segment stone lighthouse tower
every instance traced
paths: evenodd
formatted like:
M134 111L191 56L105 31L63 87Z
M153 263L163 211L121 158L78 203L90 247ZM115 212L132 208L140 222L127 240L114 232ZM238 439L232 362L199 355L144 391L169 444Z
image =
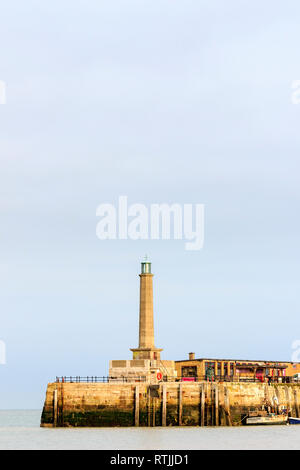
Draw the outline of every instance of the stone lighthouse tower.
M149 383L156 383L161 380L173 380L176 376L175 361L160 360L160 354L162 350L155 347L154 336L153 294L153 275L151 271L151 263L147 258L141 263L140 284L139 326L139 341L138 348L131 349L133 356L133 360L111 360L109 368L109 381L145 381Z
M133 359L141 359L160 360L160 353L162 350L155 347L154 338L154 324L153 301L153 275L151 271L151 264L146 257L144 261L141 263L140 284L140 295L139 318L139 346L135 349L130 349L133 353Z

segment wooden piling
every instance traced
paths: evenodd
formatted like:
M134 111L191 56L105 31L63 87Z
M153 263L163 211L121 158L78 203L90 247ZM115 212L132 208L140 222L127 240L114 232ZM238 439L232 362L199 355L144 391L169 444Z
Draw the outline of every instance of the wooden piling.
M290 399L289 387L286 384L285 388L285 392L286 398L288 409L288 415L291 416L292 412L291 400Z
M178 405L179 408L178 413L178 425L181 426L182 424L182 385L180 382L179 386L179 390Z
M139 427L139 387L140 386L136 385L135 390L135 426Z
M162 399L163 397L162 404L162 426L166 427L166 416L167 398L167 386L164 382L162 389Z
M150 388L148 385L147 396L147 422L149 428L151 425L151 401L150 392Z
M215 384L215 391L214 395L215 403L215 426L219 426L219 393L218 384Z
M201 414L200 412L201 418L201 426L203 427L205 424L205 384L201 384Z
M227 422L228 426L232 426L231 416L230 411L230 407L229 392L227 387L225 387L224 392L224 399L225 411L227 419Z
M208 385L210 389L210 394L209 392L210 400L210 408L209 406L210 412L210 425L213 426L214 426L215 418L214 414L215 416L214 401L214 385L212 382L208 384Z
M269 387L271 387L267 384L265 384L264 389L265 402L267 405L270 401L269 396Z
M60 426L64 427L64 384L62 381L61 386L61 402L60 415L59 422Z
M220 387L219 385L219 421L221 426L226 426L227 424L227 420L225 411L224 400L224 395L225 391L224 390L225 388L223 383Z
M293 394L294 392L294 400L296 413L296 417L298 418L300 417L299 414L298 399L297 395L297 391L294 387Z
M154 396L152 399L152 407L153 411L152 420L152 426L155 427L156 425L156 399Z
M57 421L58 409L58 405L57 390L54 390L53 395L53 423L54 427L57 427Z

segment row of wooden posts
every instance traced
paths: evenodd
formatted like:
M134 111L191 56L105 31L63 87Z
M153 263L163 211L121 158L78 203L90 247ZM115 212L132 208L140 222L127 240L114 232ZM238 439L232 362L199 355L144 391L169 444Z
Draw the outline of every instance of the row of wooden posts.
M199 422L200 426L210 425L213 426L220 426L220 412L219 389L217 384L211 384L211 406L207 407L206 398L209 388L206 388L206 384L200 384L200 403ZM294 412L296 417L300 417L300 410L297 397L297 390L293 389L293 399L294 403L292 403L289 387L285 386L286 403L289 411ZM227 387L224 387L224 405L223 409L225 414L226 426L232 426L232 420L230 408L229 392ZM167 384L162 384L162 409L161 426L167 426ZM156 422L155 416L156 410L156 399L152 397L152 420L151 417L151 398L148 390L148 426L155 426ZM182 426L182 410L183 406L182 393L182 384L179 384L178 397L178 425ZM139 386L137 385L135 389L135 426L139 426ZM267 397L270 402L269 392L270 388L266 384L265 389L266 398ZM208 416L208 411L209 409L212 415ZM279 406L277 411L279 414Z
M211 387L212 392L211 419L210 425L219 426L220 422L219 417L219 389L217 384L212 384ZM152 408L151 405L151 399L150 388L149 386L147 400L148 420L147 418L148 426L156 426L156 398L152 397ZM200 425L205 427L205 419L207 411L206 402L206 384L201 384L200 387ZM167 426L167 384L162 384L162 399L161 426ZM228 426L232 426L232 423L230 409L229 394L228 390L225 386L224 391L224 408L227 424ZM140 393L140 389L139 385L136 385L135 390L135 426L140 426L140 405L139 401ZM179 384L178 407L178 425L182 426L182 411L183 407L182 392L182 384ZM152 409L152 418L151 415L151 407Z
M199 385L200 400L199 407L199 426L209 425L214 426L220 426L220 410L223 409L223 422L225 417L227 426L232 426L232 422L230 408L229 392L227 387L224 387L224 406L220 407L219 394L219 388L217 384L210 384L209 388L205 382ZM156 421L157 399L151 395L151 386L149 386L147 397L147 420L148 426L156 426ZM53 424L57 427L58 421L58 414L60 415L61 425L63 425L63 411L64 403L63 384L61 384L60 391L61 403L60 410L58 410L58 390L54 390L53 397L53 413L54 417ZM296 389L293 390L293 404L290 395L290 390L288 386L285 386L286 403L289 410L294 410L297 417L300 417L300 411L298 402ZM167 383L162 384L161 426L167 426ZM135 426L140 426L140 385L136 385L134 397L134 420ZM178 424L180 427L183 423L183 384L180 383L178 390ZM265 387L265 397L269 403L272 397L270 395L270 388L267 384ZM211 390L211 405L207 406L208 391ZM159 386L154 386L157 390ZM208 415L210 410L210 417Z
M211 425L219 426L219 390L217 384L212 384L212 391L213 397L211 409L212 408ZM150 387L148 388L147 409L148 416L147 418L148 426L156 427L156 398L152 397L152 408L151 405L151 400ZM200 425L205 427L205 418L207 409L206 406L206 384L200 384ZM162 384L162 415L161 426L167 426L167 384ZM140 404L139 400L140 396L140 386L136 384L135 391L135 426L139 426L140 422ZM229 394L226 386L224 390L225 412L227 421L227 425L232 426L230 411ZM53 403L54 427L56 427L58 423L58 391L54 389ZM183 406L182 393L182 384L179 384L178 411L178 425L182 426L182 410ZM63 388L61 385L62 413L63 418ZM152 409L152 418L151 415L151 407Z

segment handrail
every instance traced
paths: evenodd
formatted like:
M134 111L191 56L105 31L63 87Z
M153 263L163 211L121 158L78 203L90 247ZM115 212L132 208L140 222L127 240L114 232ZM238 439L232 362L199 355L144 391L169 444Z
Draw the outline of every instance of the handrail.
M260 378L248 376L220 376L220 375L209 377L211 376L180 376L182 377L164 375L159 382L218 382L216 383L224 382L247 383L300 383L300 379L296 379L292 376L280 377L276 376L269 378ZM108 376L63 376L61 377L56 377L56 382L59 383L122 383L148 382L150 380L145 376L138 376L132 377L122 376L118 377Z
M137 376L133 378L124 376L120 377L102 376L64 376L60 377L56 376L56 382L59 383L105 383L117 381L118 382L125 382L123 383L135 381L136 382L146 382L146 377L144 376Z

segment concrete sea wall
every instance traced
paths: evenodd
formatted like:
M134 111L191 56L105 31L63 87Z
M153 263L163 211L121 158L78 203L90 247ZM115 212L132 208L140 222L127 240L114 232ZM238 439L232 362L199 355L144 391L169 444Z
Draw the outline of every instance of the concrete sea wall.
M96 427L125 426L232 426L242 425L246 414L250 411L261 410L263 406L277 412L284 408L288 409L292 416L300 417L300 384L276 384L272 385L257 383L196 383L172 382L153 385L138 383L125 384L107 383L50 383L47 388L46 397L41 419L41 426L47 427L82 426Z

